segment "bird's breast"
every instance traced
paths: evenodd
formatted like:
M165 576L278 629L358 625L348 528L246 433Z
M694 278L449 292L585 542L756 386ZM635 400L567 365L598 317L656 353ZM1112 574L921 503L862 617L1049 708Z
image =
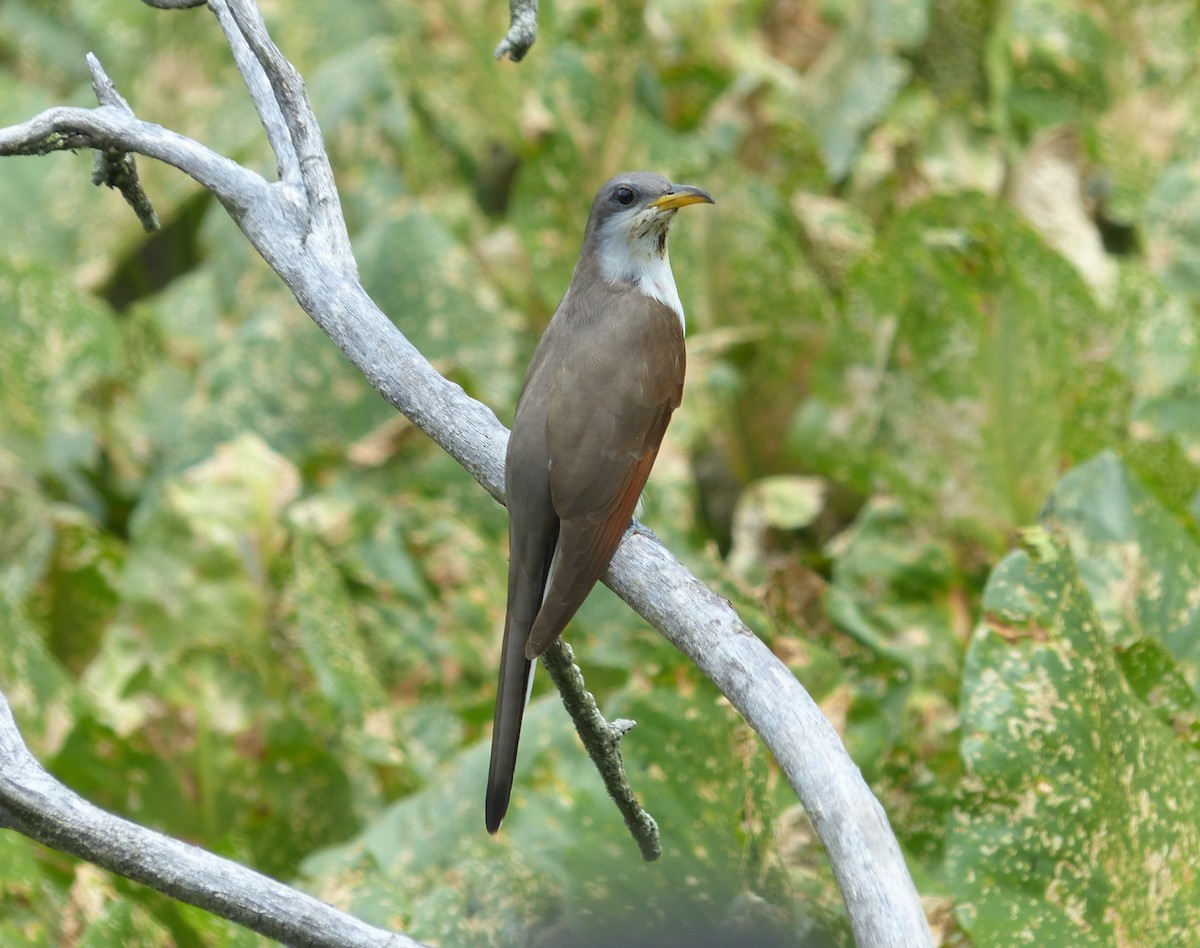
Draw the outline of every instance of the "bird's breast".
M686 329L686 322L682 305L667 256L665 252L659 257L655 257L645 268L637 282L638 287L647 296L661 303L677 315L681 328Z

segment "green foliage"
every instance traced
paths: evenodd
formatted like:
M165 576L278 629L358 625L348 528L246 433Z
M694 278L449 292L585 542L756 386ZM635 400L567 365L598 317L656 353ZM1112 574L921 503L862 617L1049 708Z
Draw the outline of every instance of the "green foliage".
M793 430L796 452L867 492L872 478L882 478L914 512L971 521L973 525L1000 531L1031 520L1050 487L1068 446L1067 430L1078 429L1091 410L1090 400L1107 394L1086 384L1092 369L1089 343L1106 328L1081 278L1005 205L977 194L934 198L906 210L847 276L845 315L833 331L810 400L802 407ZM1068 445L1086 454L1087 443Z
M886 808L944 944L1179 944L1194 940L1200 743L1200 321L1197 12L1189 3L1090 5L1072 0L739 3L734 0L543 4L541 39L520 67L490 59L508 14L503 3L389 4L319 0L300 8L266 7L269 29L305 77L333 158L364 284L392 319L449 376L510 419L528 355L570 277L593 187L619 168L652 167L712 190L718 206L683 213L670 245L689 327L689 385L647 490L645 520L768 641L821 704ZM60 779L102 806L303 885L366 919L434 942L469 945L698 939L849 945L835 881L792 791L725 701L606 589L591 597L568 634L604 710L640 722L623 742L629 773L663 829L664 858L642 865L546 681L536 682L511 814L497 840L483 833L481 806L505 586L505 512L377 396L308 320L216 204L171 168L138 163L165 230L149 239L116 195L88 188L88 155L5 160L0 185L0 682L31 748ZM15 124L56 103L92 104L82 55L94 49L140 117L177 129L270 176L275 164L213 18L202 10L169 14L123 0L9 0L0 6L0 125ZM244 931L8 834L0 835L0 944L260 944ZM1081 254L1104 238L1112 279L1098 278Z
M983 597L983 621L973 640L964 669L963 714L964 799L952 825L948 866L964 922L978 944L1167 944L1188 942L1200 921L1200 892L1190 868L1200 856L1200 805L1191 790L1200 776L1200 756L1135 692L1113 650L1067 546L1052 539L1036 554L1013 552L994 570ZM1149 675L1177 676L1165 651L1158 653L1159 671L1144 669L1136 676L1144 689ZM1095 498L1110 518L1130 511Z
M95 465L101 419L97 409L104 403L115 367L118 333L110 313L103 306L73 291L47 267L0 266L0 310L5 313L5 344L0 352L0 374L5 379L0 395L0 433L6 453L22 459L25 471L49 483L45 486L81 504L93 499L82 470ZM56 318L47 321L47 313L56 313Z

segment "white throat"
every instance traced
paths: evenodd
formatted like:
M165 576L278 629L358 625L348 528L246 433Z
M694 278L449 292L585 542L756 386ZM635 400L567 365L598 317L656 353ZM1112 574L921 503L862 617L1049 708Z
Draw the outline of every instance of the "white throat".
M669 225L669 218L664 221L661 213L651 208L631 221L615 217L602 224L598 242L599 268L604 279L615 283L632 282L647 296L656 300L671 309L678 317L682 328L686 328L684 312L671 269L662 233Z

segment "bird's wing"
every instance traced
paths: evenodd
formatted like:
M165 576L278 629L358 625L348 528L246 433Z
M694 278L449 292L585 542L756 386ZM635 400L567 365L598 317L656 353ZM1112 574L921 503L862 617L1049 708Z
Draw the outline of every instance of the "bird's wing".
M685 366L683 331L676 313L632 288L621 295L612 292L596 303L608 312L580 314L587 320L569 354L556 369L546 423L551 496L560 524L549 582L526 645L527 658L539 656L559 635L603 573L628 526L672 414L681 401Z

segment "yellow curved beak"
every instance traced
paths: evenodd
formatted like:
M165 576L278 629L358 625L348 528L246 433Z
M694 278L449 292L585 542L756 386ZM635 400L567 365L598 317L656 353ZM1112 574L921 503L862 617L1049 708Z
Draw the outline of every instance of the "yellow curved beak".
M715 204L713 197L707 192L695 186L671 184L672 189L648 205L658 210L671 210L694 204L702 203Z

